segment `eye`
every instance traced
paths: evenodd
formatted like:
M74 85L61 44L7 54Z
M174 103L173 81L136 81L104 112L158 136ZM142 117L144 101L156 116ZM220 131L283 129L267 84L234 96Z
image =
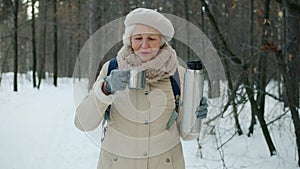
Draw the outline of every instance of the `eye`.
M147 38L151 41L154 41L158 39L151 37Z
M135 40L142 40L142 37L136 37L132 38Z

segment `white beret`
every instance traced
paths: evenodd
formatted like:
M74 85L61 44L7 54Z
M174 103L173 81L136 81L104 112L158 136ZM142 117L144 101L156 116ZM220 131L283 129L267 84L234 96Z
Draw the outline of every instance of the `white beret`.
M169 42L172 38L174 34L174 28L170 20L163 15L156 11L151 9L141 8L137 8L129 13L126 17L124 22L125 26L125 29L130 26L134 24L142 24L150 26L158 30L164 37L167 42Z

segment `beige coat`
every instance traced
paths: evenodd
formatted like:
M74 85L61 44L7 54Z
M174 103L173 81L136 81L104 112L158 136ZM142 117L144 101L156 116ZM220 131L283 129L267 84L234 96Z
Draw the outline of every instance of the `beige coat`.
M98 165L98 169L184 169L185 167L180 137L186 140L193 139L197 136L192 136L187 133L183 133L181 125L182 113L180 112L176 122L167 130L166 125L172 114L175 104L172 87L169 79L165 79L155 83L147 84L145 90L130 90L127 88L123 91L118 91L113 95L105 96L101 90L103 79L107 75L108 63L105 63L98 78L88 96L82 102L79 106L76 111L75 123L76 127L83 131L88 131L97 128L103 119L104 113L108 105L112 104L110 114L110 119L108 122L104 140L101 145L101 150ZM185 69L179 65L178 69L182 87Z

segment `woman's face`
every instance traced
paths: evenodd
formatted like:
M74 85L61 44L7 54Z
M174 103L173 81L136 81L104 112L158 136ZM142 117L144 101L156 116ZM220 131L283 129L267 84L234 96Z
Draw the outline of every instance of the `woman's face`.
M159 32L155 29L149 26L138 24L140 25L136 25L136 26L131 37L131 44L134 52L139 58L142 62L146 62L156 57L158 52L161 45L161 42L162 40L160 32Z

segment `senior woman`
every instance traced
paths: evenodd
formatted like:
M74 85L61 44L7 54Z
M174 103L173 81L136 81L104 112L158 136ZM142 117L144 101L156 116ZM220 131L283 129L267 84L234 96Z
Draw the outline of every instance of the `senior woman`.
M184 169L185 165L180 137L185 140L195 139L197 136L183 132L181 123L182 117L182 113L180 107L176 109L175 97L170 78L179 73L180 85L182 89L185 69L178 64L176 53L168 43L172 38L174 34L174 29L172 23L163 15L152 9L139 8L130 12L125 19L125 31L123 37L123 46L118 53L116 57L118 68L108 73L110 62L104 64L97 79L88 95L82 102L76 110L75 123L76 127L84 131L94 130L102 121L108 106L111 105L104 138L101 147L100 156L98 162L98 169ZM129 70L133 68L146 70L146 84L144 90L128 89ZM206 117L207 111L207 106L206 99L203 98L196 112L198 120ZM177 110L179 114L177 118Z

